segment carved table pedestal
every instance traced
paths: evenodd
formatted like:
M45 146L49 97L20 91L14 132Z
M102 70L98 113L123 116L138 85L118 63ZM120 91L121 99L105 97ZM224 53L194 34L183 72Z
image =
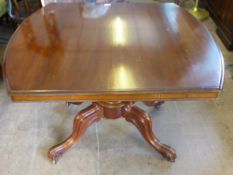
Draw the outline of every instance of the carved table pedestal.
M136 126L146 141L157 151L165 158L170 161L175 161L176 157L176 153L174 149L167 145L160 143L159 139L155 135L152 130L152 124L151 117L144 111L138 107L134 105L134 102L95 102L88 107L79 112L76 116L74 120L73 126L73 130L70 136L66 140L59 144L54 146L49 149L48 155L53 161L53 163L56 163L59 157L70 148L78 141L85 132L87 128L95 122L99 121L103 117L109 119L117 119L121 117L125 118L129 122ZM152 103L150 104L157 104L158 102Z

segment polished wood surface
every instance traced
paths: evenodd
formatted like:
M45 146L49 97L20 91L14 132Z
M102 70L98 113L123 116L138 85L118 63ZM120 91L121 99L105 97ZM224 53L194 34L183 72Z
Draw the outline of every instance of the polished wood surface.
M169 146L162 144L152 131L152 124L150 116L134 105L135 100L144 101L146 105L160 106L161 100L176 99L186 99L215 98L222 87L224 72L222 54L212 37L204 26L185 11L174 4L134 4L128 3L87 5L76 3L70 4L50 4L35 13L23 22L19 27L10 41L5 54L4 65L4 78L9 94L14 101L35 101L62 100L68 102L67 104L80 104L84 101L91 100L93 104L79 112L75 118L71 135L61 143L54 146L49 149L48 155L54 162L78 141L90 125L104 117L110 119L117 119L122 117L136 126L146 141L163 156L170 161L176 161L176 151Z
M158 152L165 158L170 161L174 162L176 158L176 152L174 149L167 145L163 144L161 144L159 139L157 138L153 132L152 127L152 121L150 116L144 111L131 103L129 103L123 107L122 114L123 117L129 122L130 122L136 126L141 133L145 140Z
M60 156L63 154L70 148L74 145L74 143L78 141L85 132L88 127L95 122L99 121L103 115L103 111L102 107L94 103L90 106L86 108L78 113L74 120L73 127L73 131L69 137L64 141L61 143L56 145L49 149L48 156L48 157L52 159L54 163L56 163Z
M174 162L176 158L176 151L168 145L162 144L158 138L154 135L152 128L152 121L150 116L145 112L141 109L135 106L133 102L100 102L94 103L88 107L79 112L76 116L74 120L73 126L73 130L70 136L62 142L50 148L48 152L48 157L52 159L53 163L56 163L60 157L76 143L81 137L85 132L88 127L95 122L99 121L103 117L109 119L116 119L122 117L126 119L129 122L136 126L146 141L159 153L165 158L170 161Z
M10 95L14 101L36 101L61 100L70 102L90 100L95 101L122 100L128 101L141 100L148 101L174 99L184 99L215 98L222 87L224 72L222 55L212 36L203 25L184 10L173 3L157 4L131 3L98 4L93 7L87 7L78 3L58 4L60 3L46 6L29 17L20 25L11 39L5 52L4 67L4 78ZM92 16L95 9L100 14Z

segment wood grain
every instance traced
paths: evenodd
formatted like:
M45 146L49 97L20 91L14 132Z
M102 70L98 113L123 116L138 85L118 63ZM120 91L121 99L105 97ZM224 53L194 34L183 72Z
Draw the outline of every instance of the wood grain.
M77 3L59 4L49 4L49 5L36 12L23 22L14 34L9 43L5 53L4 66L4 79L10 95L14 101L46 101L51 100L72 101L84 101L89 100L96 101L127 100L132 101L137 100L152 101L159 100L215 98L222 87L224 74L223 57L213 38L204 25L195 19L184 10L173 3L163 4L127 3L118 3L106 7L106 4L98 4L92 8L105 9L106 13L101 16L93 18L85 18L83 5Z
M207 7L210 12L211 15L217 25L216 24L217 29L217 33L225 45L229 50L233 50L233 1L231 0L207 0Z

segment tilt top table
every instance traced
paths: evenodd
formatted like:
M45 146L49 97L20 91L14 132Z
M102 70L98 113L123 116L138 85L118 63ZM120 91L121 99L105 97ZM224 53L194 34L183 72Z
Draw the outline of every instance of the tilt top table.
M92 4L72 3L64 4L57 3L48 5L34 13L19 26L9 42L5 53L4 64L4 79L11 99L16 102L27 101L62 101L77 104L86 101L92 101L92 105L79 112L75 118L71 135L63 142L49 149L48 155L55 163L60 156L77 142L89 126L103 117L111 119L116 119L122 117L136 126L146 141L163 156L170 161L175 161L176 155L175 150L169 146L162 144L152 131L151 117L141 109L134 105L134 101L143 101L147 104L156 104L155 101L174 100L212 99L217 97L222 87L224 74L223 58L219 49L211 35L203 25L184 10L172 3L163 4L127 3L105 4Z

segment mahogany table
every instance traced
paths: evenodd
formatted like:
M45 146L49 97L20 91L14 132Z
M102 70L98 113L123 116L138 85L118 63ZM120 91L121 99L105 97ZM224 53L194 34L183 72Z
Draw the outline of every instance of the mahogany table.
M11 99L16 102L27 101L61 101L78 104L85 101L92 101L91 105L77 114L75 118L71 135L63 142L50 148L47 156L56 162L60 156L77 142L89 126L103 117L111 119L116 119L122 117L136 126L146 141L164 157L170 161L175 161L176 155L175 150L169 146L162 144L152 131L151 118L146 112L134 105L134 101L144 101L148 104L152 104L156 101L177 100L212 99L217 97L223 83L224 71L223 57L213 38L204 25L195 19L183 9L172 3L162 4L126 3L86 5L77 3L48 5L34 13L20 25L9 42L5 53L4 66L4 79Z

